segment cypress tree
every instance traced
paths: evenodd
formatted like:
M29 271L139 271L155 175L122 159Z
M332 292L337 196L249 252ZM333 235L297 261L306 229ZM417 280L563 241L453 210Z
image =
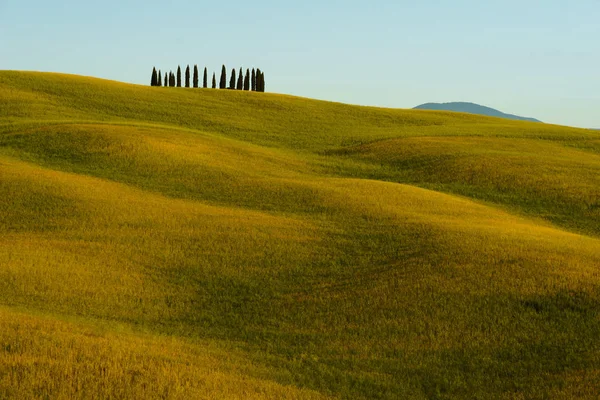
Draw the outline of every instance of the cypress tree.
M160 70L159 69L157 76L158 80L157 81L157 86L161 87L162 85L162 74Z
M203 88L207 88L208 86L208 80L207 69L205 66L204 70L203 79Z
M216 89L216 75L217 74L213 73L212 82L212 88L215 89Z
M194 66L193 81L193 86L194 88L198 88L199 84L199 74L197 65Z
M157 86L157 72L154 66L153 69L151 79L151 86Z
M164 86L164 87L168 87L169 85L168 78L168 74L169 73L165 72L164 77L164 82L163 80Z
M243 90L243 71L241 67L240 69L237 84L236 90Z
M258 68L257 67L256 74L256 91L259 92L260 92L260 88L261 70Z
M234 90L236 87L236 72L235 67L232 71L230 79L229 89Z
M252 91L256 91L256 73L254 68L252 69L251 84L251 89Z
M243 89L246 91L249 91L250 89L250 73L249 69L247 69L244 81L244 85Z
M190 69L189 65L188 65L185 72L185 87L188 88L190 87Z
M222 67L222 68L219 87L221 89L225 89L226 87L226 68L224 64Z
M181 69L179 65L177 71L177 76L176 85L177 87L181 87L182 85L182 78Z
M257 77L258 81L257 86L257 91L261 92L265 92L264 72L259 70L261 72L259 72Z
M171 71L170 81L170 85L171 87L175 87L176 85L175 74Z

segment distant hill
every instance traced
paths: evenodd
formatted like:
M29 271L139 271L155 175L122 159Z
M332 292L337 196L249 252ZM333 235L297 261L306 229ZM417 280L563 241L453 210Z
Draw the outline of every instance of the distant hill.
M449 103L428 103L420 105L413 109L441 110L448 111L461 112L503 118L507 119L528 121L537 122L542 122L533 118L517 116L518 115L507 114L495 109L473 103L465 102L451 102Z

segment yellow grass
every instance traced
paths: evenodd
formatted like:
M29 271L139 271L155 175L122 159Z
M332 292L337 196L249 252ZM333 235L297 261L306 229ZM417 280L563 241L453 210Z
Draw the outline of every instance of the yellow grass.
M327 397L311 391L278 384L261 378L265 371L234 349L223 349L218 344L207 342L189 342L170 338L124 332L114 333L109 329L83 323L66 322L52 318L33 316L0 308L0 340L3 344L0 360L0 382L3 398L45 398L50 394L53 399L91 398L196 399L323 399Z
M600 311L600 134L591 131L451 113L364 108L277 95L230 91L151 88L65 75L0 71L0 398L423 398L592 398L598 391Z

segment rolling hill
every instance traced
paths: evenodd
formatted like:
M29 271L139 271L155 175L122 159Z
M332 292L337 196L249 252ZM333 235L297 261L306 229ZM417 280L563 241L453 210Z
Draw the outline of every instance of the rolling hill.
M367 108L274 94L220 90L146 87L72 75L0 71L0 398L315 399L593 398L600 390L600 191L600 132L442 111Z
M452 102L448 103L426 103L415 107L415 109L438 110L461 112L495 117L516 120L535 122L542 122L534 118L524 117L511 114L507 114L492 108L468 102Z

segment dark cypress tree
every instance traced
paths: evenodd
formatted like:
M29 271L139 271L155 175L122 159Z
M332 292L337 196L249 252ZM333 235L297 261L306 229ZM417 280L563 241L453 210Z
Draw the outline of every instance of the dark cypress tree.
M241 67L240 69L237 84L236 89L239 90L243 90L243 71Z
M247 69L244 81L244 85L243 89L246 91L249 91L250 89L250 73L249 69Z
M193 86L194 88L198 88L199 84L199 74L197 65L194 66L193 81Z
M256 73L254 68L252 69L251 84L251 89L252 91L256 91Z
M258 68L257 67L256 74L256 89L254 89L258 92L260 92L260 86L261 70Z
M236 72L235 68L233 69L232 70L231 76L230 78L229 89L234 90L236 87L237 80L236 79Z
M153 68L151 80L151 86L157 86L157 72L154 66Z
M175 74L171 71L170 81L170 85L171 87L175 87L176 85Z
M222 68L219 87L221 89L225 89L226 87L226 68L224 64L222 67Z
M182 87L182 78L181 69L179 65L177 71L177 75L176 86L178 87Z
M216 75L217 74L213 73L212 82L212 88L215 89L216 89Z
M165 72L164 79L164 87L168 87L169 85L169 81L168 74L169 73Z
M265 80L264 76L265 76L263 71L260 71L259 77L259 81L257 90L260 92L264 92L265 90Z
M203 88L207 88L208 86L208 80L207 69L205 66L204 70L203 79Z
M161 87L162 85L162 74L160 70L159 69L157 76L157 86Z
M188 88L190 87L190 80L191 76L190 73L190 69L189 65L188 65L185 72L185 87Z

